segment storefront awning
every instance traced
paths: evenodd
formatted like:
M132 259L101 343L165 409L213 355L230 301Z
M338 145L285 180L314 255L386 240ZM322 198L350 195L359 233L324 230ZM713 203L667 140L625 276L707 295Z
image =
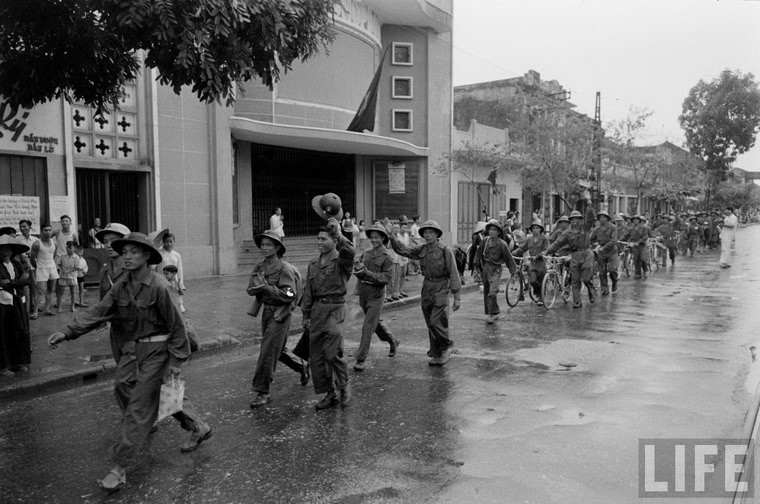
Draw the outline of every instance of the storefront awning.
M317 151L347 154L385 156L428 156L428 148L418 146L398 139L370 134L320 128L286 125L281 125L240 117L234 117L230 118L232 135L235 139L270 145Z

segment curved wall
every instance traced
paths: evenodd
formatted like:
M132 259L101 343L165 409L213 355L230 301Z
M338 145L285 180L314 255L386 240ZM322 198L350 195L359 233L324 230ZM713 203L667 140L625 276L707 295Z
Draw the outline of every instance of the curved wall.
M235 115L272 123L335 129L345 129L353 117L372 79L379 55L381 26L375 14L364 5L346 1L335 17L336 38L328 49L302 63L296 63L288 73L284 75L272 91L259 83L252 81L242 86L235 107Z

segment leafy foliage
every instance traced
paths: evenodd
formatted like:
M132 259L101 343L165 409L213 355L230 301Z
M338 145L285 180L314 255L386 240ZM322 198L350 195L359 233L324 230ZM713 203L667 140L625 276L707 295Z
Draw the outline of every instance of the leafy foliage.
M592 164L594 126L592 121L587 117L560 106L550 104L546 105L535 105L526 109L526 113L519 117L510 131L516 141L512 143L512 154L523 163L522 176L523 187L535 194L546 190L553 191L561 196L579 191L579 183L589 178L589 170Z
M257 77L270 86L298 60L304 60L326 47L334 38L331 23L337 0L4 0L0 6L0 91L14 105L27 107L61 97L104 108L117 101L123 85L137 76L140 67L136 51L146 51L145 66L157 69L160 83L171 86L177 94L183 86L190 86L199 99L206 102L233 102L236 84Z
M497 171L498 178L498 171L512 169L517 165L514 158L510 156L506 147L502 145L492 145L488 143L480 144L467 142L460 148L454 149L449 153L443 154L442 159L438 164L433 166L433 171L440 174L445 174L452 170L462 173L468 180L475 181L475 174L478 168L486 168Z
M686 142L691 152L705 159L710 177L711 186L726 178L727 171L738 155L745 152L754 146L757 133L760 129L760 91L752 73L744 74L727 70L711 82L699 81L690 91L683 103L683 114L678 118L686 136Z
M760 186L752 183L748 184L741 184L730 181L725 181L716 185L715 190L713 191L711 204L715 207L734 206L732 207L746 209L749 207L755 207L760 205Z

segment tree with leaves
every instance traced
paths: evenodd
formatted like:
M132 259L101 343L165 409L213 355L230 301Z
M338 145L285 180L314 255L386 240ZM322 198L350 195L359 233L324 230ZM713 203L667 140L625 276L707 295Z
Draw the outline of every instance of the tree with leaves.
M117 102L124 84L136 78L140 68L139 51L144 51L146 67L157 69L159 82L171 87L178 95L182 87L187 86L204 102L233 102L237 85L256 77L269 87L298 60L305 60L327 46L334 38L332 22L337 0L4 0L0 6L0 93L14 105L29 108L36 104L59 98L107 109Z
M754 146L757 134L760 129L760 90L751 73L743 74L739 71L724 70L717 78L710 82L700 80L690 91L683 103L683 114L678 118L686 136L686 142L691 152L705 159L708 176L708 187L711 193L720 182L725 180L728 170L735 161L737 156L747 151ZM709 205L709 191L706 203Z
M556 102L546 102L529 105L515 121L510 129L510 136L516 140L511 143L510 153L523 163L522 174L523 187L536 195L546 191L556 193L566 206L566 211L575 207L567 197L578 193L584 181L589 179L589 170L592 165L594 125L588 117L577 113Z
M621 187L628 181L633 182L636 191L637 201L636 213L640 213L642 198L649 188L653 187L655 181L660 173L659 168L664 162L662 155L655 149L643 148L638 145L646 130L646 122L653 113L645 108L631 107L626 117L607 123L603 154L606 162L602 177L613 187Z

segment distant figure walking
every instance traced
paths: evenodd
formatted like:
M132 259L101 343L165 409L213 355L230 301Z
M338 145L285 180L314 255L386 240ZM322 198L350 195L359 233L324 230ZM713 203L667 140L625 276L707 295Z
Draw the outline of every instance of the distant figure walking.
M175 239L175 235L171 233L166 233L163 238L163 243L161 248L159 251L162 257L162 262L156 269L157 272L162 273L165 266L172 264L177 267L177 272L176 277L179 287L179 304L180 312L186 312L183 299L186 288L185 289L182 261L181 255L173 249Z
M285 236L284 229L284 224L281 207L280 209L279 207L275 209L275 213L270 217L270 230L274 232L279 238L283 238Z
M738 224L738 219L733 212L733 207L729 206L724 209L725 220L724 220L722 229L720 233L721 253L719 264L720 268L726 268L731 267L732 254L731 251L731 245L735 238L736 229Z

